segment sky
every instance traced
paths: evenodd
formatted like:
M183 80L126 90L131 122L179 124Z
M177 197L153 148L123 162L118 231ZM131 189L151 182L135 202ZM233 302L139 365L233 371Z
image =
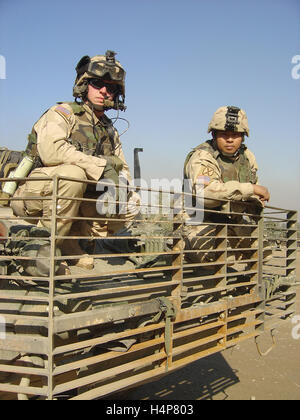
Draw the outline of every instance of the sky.
M28 134L43 112L59 101L71 101L76 65L82 56L104 54L107 49L116 51L118 59L126 70L126 112L119 115L129 121L131 127L121 138L126 158L133 171L133 148L140 147L145 150L140 156L142 177L146 179L181 179L185 158L191 149L210 138L207 128L215 109L225 105L239 106L247 112L251 135L245 144L254 152L258 163L260 183L268 187L271 194L271 206L300 210L300 117L300 0L115 0L111 2L99 0L80 1L74 0L0 0L0 145L17 150L26 149ZM115 124L121 133L127 128L127 122L120 120Z

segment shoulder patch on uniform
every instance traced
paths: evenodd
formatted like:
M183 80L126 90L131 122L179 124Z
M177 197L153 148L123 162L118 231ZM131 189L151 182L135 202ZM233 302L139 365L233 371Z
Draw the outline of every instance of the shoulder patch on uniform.
M205 165L201 166L200 171L199 169L198 178L199 176L203 176L212 177L213 176L215 172L214 169L209 166L203 166Z
M71 111L61 105L60 105L55 108L55 111L62 115L63 117L68 118L70 117L71 113Z

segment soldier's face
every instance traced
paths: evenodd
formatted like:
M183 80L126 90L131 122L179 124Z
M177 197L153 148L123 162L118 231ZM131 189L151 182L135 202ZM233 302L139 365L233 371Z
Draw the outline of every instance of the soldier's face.
M112 86L116 84L112 82L104 80L105 85L104 85L100 88L96 87L91 84L88 85L88 93L87 95L88 99L93 105L97 106L102 106L104 102L104 98L112 101L114 98L114 93L110 90L109 86L112 85Z
M234 155L238 150L241 146L243 140L243 136L241 133L230 131L217 131L216 136L216 138L217 146L220 152L231 155Z

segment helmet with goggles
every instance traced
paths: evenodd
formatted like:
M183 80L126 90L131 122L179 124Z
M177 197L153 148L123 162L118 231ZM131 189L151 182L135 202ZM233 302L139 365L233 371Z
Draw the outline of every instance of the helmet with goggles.
M234 106L225 106L219 108L214 114L208 128L208 132L219 131L217 130L224 131L228 131L239 132L245 134L249 137L249 129L247 116L244 110Z
M85 100L87 96L88 84L100 89L102 86L106 86L109 91L115 95L118 100L121 95L121 102L123 105L125 98L125 77L126 73L124 69L121 65L115 58L116 53L112 51L108 50L105 55L98 55L93 57L85 56L81 58L76 67L77 75L73 89L73 96L78 99Z

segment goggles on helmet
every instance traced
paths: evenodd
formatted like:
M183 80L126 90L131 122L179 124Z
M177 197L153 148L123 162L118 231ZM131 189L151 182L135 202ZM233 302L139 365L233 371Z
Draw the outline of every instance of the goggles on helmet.
M120 82L124 80L125 76L125 71L115 63L111 66L109 66L106 62L102 61L104 62L91 62L88 67L87 72L97 76L98 77L102 77L107 74L109 74L110 78L114 81L118 81Z
M97 56L100 58L97 60L91 60L90 56L85 56L81 59L76 68L77 74L79 76L86 72L96 77L101 78L108 74L111 80L118 82L123 82L125 79L125 70L116 62L115 57L115 53L111 51L107 51L105 56Z

